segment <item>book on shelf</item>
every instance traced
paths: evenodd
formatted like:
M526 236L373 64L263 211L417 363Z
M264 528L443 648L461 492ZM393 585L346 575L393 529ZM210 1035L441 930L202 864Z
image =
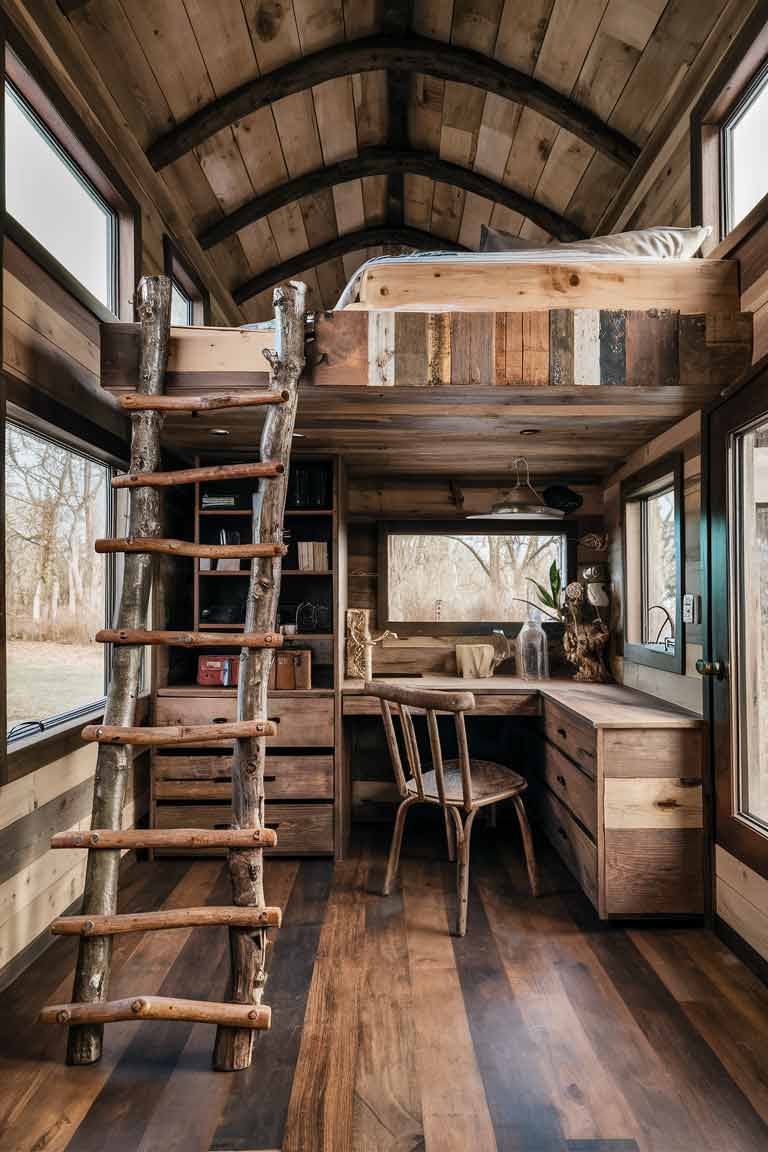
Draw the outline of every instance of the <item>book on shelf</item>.
M225 529L221 529L219 535L221 545L236 545L240 543L240 533L237 531L232 531ZM216 571L240 571L240 560L237 558L219 558Z
M203 492L201 499L201 506L203 510L210 509L220 509L235 508L237 503L237 498L235 494L215 494Z
M324 541L312 541L306 542L298 541L298 567L300 571L328 571L328 543Z

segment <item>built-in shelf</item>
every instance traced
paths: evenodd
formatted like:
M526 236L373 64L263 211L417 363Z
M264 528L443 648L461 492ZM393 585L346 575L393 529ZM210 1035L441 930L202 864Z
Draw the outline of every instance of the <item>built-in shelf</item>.
M219 624L211 623L213 624L200 623L199 628L200 630L223 631L244 631L245 622L229 624L223 623Z
M199 509L199 516L224 516L251 517L253 514L251 509Z
M285 509L285 517L294 516L300 517L315 516L331 516L335 513L333 509Z
M327 632L315 631L317 632L294 633L289 635L283 633L284 641L304 641L322 639L334 639L335 632Z
M333 576L332 570L317 570L283 569L281 575L284 576Z
M220 577L247 577L251 574L249 569L243 569L236 571L198 570L198 574L202 577L209 577L213 576Z

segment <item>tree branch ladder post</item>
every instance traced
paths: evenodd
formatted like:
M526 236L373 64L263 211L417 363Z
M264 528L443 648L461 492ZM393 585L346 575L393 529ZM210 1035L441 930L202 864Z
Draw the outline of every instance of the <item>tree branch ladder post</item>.
M163 392L170 337L171 282L164 276L143 277L137 290L137 308L141 329L141 344L138 391L149 396ZM120 829L132 754L130 747L99 744L95 777L91 827L104 829ZM142 646L116 645L112 653L112 668L104 715L104 725L132 726L140 683ZM116 625L120 630L145 628L153 570L153 556L136 552L125 556L121 596ZM111 935L81 939L75 976L73 1001L88 1003L107 999L111 956ZM85 915L114 915L117 909L118 877L121 851L89 851L82 909ZM131 472L156 472L160 463L160 435L162 412L140 411L131 414ZM159 488L140 487L130 491L130 537L159 537L161 529ZM84 1023L69 1028L67 1062L81 1066L99 1061L102 1052L103 1024Z
M273 300L276 317L275 350L264 352L272 368L272 388L289 392L287 403L269 407L261 435L260 460L284 462L284 472L273 479L261 479L253 512L253 542L281 543L290 454L298 397L298 384L304 366L305 284L293 282L275 289ZM232 767L233 826L237 828L260 828L264 826L264 797L265 737L236 740ZM232 973L230 1001L260 1005L267 977L267 930L233 927L229 929ZM275 630L281 578L281 556L252 559L245 623L245 632L269 632ZM267 720L268 682L274 650L243 647L240 656L237 705L237 720ZM264 908L263 853L262 848L229 850L229 866L234 905ZM252 1059L253 1029L218 1026L213 1061L219 1071L249 1068Z

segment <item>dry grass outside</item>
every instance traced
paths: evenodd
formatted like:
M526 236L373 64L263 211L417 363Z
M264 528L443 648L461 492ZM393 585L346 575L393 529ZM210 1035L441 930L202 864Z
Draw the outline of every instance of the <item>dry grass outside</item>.
M26 720L43 720L100 699L104 696L103 666L103 646L95 644L73 644L45 641L11 640L7 643L7 679L8 727Z

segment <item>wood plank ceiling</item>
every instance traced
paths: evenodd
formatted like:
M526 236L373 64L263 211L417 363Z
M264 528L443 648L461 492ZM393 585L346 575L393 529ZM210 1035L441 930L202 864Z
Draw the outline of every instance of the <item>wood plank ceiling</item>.
M643 145L726 4L723 0L408 0L94 0L63 5L84 46L105 79L142 147L149 153L212 256L219 273L251 321L271 316L270 271L315 248L301 277L309 283L311 308L331 308L358 264L385 249L377 241L392 237L402 245L479 247L481 225L490 223L538 244L554 234L590 234L627 174L627 157ZM452 71L451 59L427 73L374 67L324 80L234 117L167 165L157 151L176 129L230 93L253 82L304 57L314 58L340 44L380 35L425 37L460 51L470 50L517 72L518 101L438 74ZM275 194L247 211L264 213L222 238L221 220L268 193ZM586 121L604 131L608 144L595 149L591 130L565 128L586 111ZM350 175L349 162L363 151L367 155L365 174ZM432 179L422 154L440 159L442 180ZM519 74L535 81L531 96L521 94ZM276 189L307 176L312 190L301 183L281 194ZM417 173L402 152L422 153ZM311 180L311 174L342 164L325 179ZM412 233L376 233L383 227L410 228ZM535 202L526 211L520 197ZM681 216L662 223L685 224Z

